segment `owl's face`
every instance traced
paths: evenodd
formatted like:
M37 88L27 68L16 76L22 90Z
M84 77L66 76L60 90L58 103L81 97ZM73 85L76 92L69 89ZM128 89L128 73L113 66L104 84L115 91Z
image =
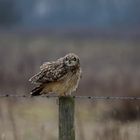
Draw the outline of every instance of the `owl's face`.
M80 63L79 58L78 56L72 53L67 54L64 58L64 64L69 67L74 67L79 66Z

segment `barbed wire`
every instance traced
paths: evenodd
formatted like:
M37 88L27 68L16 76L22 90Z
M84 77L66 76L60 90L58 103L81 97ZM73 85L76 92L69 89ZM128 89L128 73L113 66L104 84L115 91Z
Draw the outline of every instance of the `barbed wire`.
M79 99L83 99L98 100L140 100L140 97L128 96L71 96L72 98ZM39 98L37 97L46 98L58 98L61 96L53 95L49 95L45 96L45 95L38 96L24 95L10 94L2 94L1 93L0 98L11 98L9 97L14 98Z

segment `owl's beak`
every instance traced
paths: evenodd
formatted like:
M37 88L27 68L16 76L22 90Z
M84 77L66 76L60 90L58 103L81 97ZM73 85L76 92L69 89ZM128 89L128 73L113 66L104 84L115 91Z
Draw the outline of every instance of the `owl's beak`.
M71 61L69 59L69 64L71 64Z

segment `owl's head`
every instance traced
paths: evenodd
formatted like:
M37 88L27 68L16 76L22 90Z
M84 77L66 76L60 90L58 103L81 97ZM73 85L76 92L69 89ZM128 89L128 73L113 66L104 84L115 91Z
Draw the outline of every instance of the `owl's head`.
M76 67L80 65L80 61L78 56L77 55L73 53L70 53L66 55L63 60L64 64L69 67Z

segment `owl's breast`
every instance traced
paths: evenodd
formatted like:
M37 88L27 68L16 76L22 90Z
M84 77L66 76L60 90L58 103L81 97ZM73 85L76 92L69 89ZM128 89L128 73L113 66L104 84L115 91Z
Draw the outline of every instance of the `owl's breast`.
M74 73L72 72L68 72L65 77L65 78L59 81L51 83L46 84L45 91L48 92L52 92L57 93L61 96L66 95L70 95L71 93L71 92L75 91L78 86L79 80L80 80L80 76L81 74L79 70Z
M79 73L77 72L75 73L69 73L69 74L66 80L65 81L66 90L66 94L71 94L71 92L75 91L77 89L80 77Z

